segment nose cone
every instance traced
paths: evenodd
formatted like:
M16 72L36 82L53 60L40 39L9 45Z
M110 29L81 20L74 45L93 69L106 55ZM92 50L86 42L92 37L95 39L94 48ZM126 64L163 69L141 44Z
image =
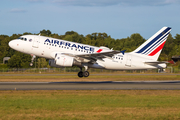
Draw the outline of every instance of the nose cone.
M13 41L11 41L8 43L11 48L13 48L14 44L13 46Z
M19 40L15 40L17 39L13 40L8 43L11 48L17 50L19 46Z

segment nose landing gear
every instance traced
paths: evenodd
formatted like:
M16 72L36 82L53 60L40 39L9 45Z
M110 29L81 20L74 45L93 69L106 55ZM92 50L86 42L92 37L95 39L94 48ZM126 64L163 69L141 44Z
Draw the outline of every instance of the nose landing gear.
M32 56L31 63L28 65L33 66L34 59L37 57L34 55L30 55Z

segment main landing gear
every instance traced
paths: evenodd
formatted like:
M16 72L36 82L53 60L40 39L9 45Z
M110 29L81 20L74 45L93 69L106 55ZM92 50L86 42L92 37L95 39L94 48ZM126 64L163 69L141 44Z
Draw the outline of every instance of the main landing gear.
M88 77L89 76L89 72L87 71L88 67L86 66L85 65L85 70L86 71L82 72L82 67L80 67L80 72L78 73L78 77L81 77L79 78L84 77Z
M78 77L88 77L89 76L89 72L87 71L83 71L85 72L80 71L78 74Z
M34 55L30 55L32 56L31 63L28 65L33 66L34 59L37 57Z

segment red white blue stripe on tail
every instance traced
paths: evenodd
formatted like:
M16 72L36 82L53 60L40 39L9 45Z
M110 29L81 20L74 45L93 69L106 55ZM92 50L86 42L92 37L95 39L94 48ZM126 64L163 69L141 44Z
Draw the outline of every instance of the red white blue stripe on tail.
M150 38L144 43L134 51L133 52L141 54L148 56L153 56L160 52L161 51L164 45L171 30L171 28L169 27L164 27L160 30L154 35Z

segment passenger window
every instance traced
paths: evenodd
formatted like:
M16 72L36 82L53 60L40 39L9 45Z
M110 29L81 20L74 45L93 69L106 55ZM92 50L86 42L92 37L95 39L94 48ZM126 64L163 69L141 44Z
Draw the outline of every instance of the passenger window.
M29 39L29 42L33 41L31 40L33 39Z
M23 39L26 41L27 41L27 38Z
M123 60L123 58L120 59Z

